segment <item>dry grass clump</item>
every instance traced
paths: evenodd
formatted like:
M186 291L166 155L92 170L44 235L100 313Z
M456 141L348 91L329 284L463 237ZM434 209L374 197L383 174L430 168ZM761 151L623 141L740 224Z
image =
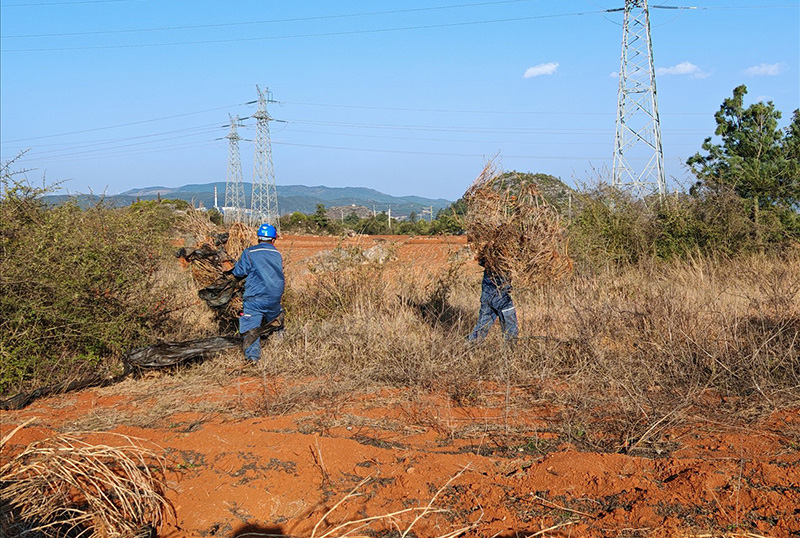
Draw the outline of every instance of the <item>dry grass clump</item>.
M231 225L228 234L228 239L225 245L225 249L229 257L233 260L238 260L244 250L250 246L257 244L256 229L242 223L236 222Z
M198 221L194 230L188 229L196 223L191 219L187 219L183 225L197 237L205 238L200 247L190 252L182 249L179 255L190 268L195 285L201 292L200 297L214 308L215 316L223 328L237 318L242 306L241 292L243 286L233 277L224 273L232 268L246 248L257 243L256 229L241 223L233 223L227 233L208 235L209 231L206 222Z
M177 227L180 231L191 234L200 244L205 243L212 243L218 232L215 224L210 221L206 213L195 209L186 210L178 222Z
M205 259L196 259L191 261L190 267L193 280L201 288L211 285L221 276L221 270L214 264Z
M317 255L307 265L309 273L301 279L291 280L292 275L287 275L293 285L286 291L283 302L289 318L313 320L322 317L339 316L349 312L391 309L397 299L391 295L390 286L391 278L387 278L387 260L393 256L393 246L381 246L379 250L366 250L356 247L340 247Z
M191 276L185 271L176 266L173 259L163 264L154 275L150 293L157 297L161 297L164 305L168 309L165 315L167 321L164 327L165 337L175 341L186 340L208 336L216 333L218 329L212 311L198 298L196 285Z
M490 161L463 196L467 209L463 224L471 245L478 258L484 260L487 267L511 275L518 287L532 287L565 278L571 273L573 264L567 252L568 239L558 211L547 203L534 184L522 181L518 178L506 177L496 171L494 163Z
M34 533L47 536L62 536L73 533L99 538L130 538L150 535L164 520L171 508L164 494L164 460L153 451L137 444L130 438L122 436L126 443L122 446L93 445L71 435L62 435L30 445L0 468L0 522L8 535ZM0 443L0 448L9 440L9 435Z

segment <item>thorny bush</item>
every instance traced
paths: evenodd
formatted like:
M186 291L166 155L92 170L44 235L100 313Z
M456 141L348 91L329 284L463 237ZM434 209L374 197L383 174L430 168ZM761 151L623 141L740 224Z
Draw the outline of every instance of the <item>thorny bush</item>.
M154 204L116 209L101 203L84 210L73 202L50 208L42 199L48 187L36 188L14 177L6 165L3 171L4 188L0 206L0 394L51 384L82 376L88 371L98 372L107 371L114 359L130 348L150 341L158 335L169 331L169 312L179 306L165 289L160 296L153 293L157 273L168 250L169 232L175 220L175 213L171 206Z

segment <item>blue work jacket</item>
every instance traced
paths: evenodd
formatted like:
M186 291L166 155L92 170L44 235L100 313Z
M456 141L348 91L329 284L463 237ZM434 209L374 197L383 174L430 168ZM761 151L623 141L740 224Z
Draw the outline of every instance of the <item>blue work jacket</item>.
M282 264L282 256L275 246L267 242L262 242L244 250L240 258L233 268L233 275L239 278L247 277L243 297L243 301L255 301L279 305L284 291L285 283Z

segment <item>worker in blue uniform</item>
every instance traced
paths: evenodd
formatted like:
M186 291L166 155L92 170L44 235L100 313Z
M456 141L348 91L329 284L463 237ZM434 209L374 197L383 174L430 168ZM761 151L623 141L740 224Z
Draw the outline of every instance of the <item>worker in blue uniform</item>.
M233 275L238 278L246 278L243 299L243 311L239 319L239 332L245 336L243 344L245 358L254 362L259 360L261 349L260 335L253 340L252 336L258 328L277 321L282 326L282 310L281 301L285 285L282 256L274 245L278 233L273 225L263 224L257 231L258 244L245 249L233 269Z
M494 322L499 319L504 338L507 342L512 343L516 340L519 331L515 309L510 293L512 291L511 280L506 271L492 268L484 257L478 259L480 265L484 267L484 271L481 288L480 306L478 320L474 329L468 337L468 341L480 341L485 338Z

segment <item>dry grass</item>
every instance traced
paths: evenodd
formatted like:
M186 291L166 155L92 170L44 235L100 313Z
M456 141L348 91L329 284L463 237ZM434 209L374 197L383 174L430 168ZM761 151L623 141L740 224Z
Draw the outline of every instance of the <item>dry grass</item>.
M575 274L568 280L514 293L522 332L515 348L506 347L497 328L481 346L469 345L465 340L478 312L480 274L456 256L446 267L407 267L396 261L377 263L352 255L315 269L298 282L290 271L284 305L288 311L285 335L265 340L262 363L243 372L257 377L261 388L237 398L224 390L242 373L238 351L200 365L182 368L164 380L129 381L118 388L141 392L141 398L154 398L154 409L167 411L171 406L203 413L278 414L335 402L361 392L389 386L448 393L454 405L501 407L502 423L481 426L497 446L510 446L528 435L521 419L530 406L553 405L547 432L587 449L651 454L668 448L661 435L690 416L705 415L728 423L754 420L765 413L797 401L800 389L800 254L783 258L760 256L730 260L704 258ZM190 394L202 385L219 388L220 397L194 401ZM468 437L475 425L442 425L450 437ZM107 423L87 416L80 428ZM136 419L121 412L114 420L130 423ZM294 384L269 381L278 379L305 380Z
M30 445L0 468L0 498L3 502L0 515L0 523L4 523L4 531L10 533L38 533L45 536L63 536L69 533L77 533L98 538L130 538L148 535L159 526L172 509L164 494L164 479L165 461L155 452L124 436L120 436L124 444L120 446L90 444L76 436L63 435ZM1 450L10 437L6 436L0 444Z
M228 232L229 236L225 246L228 256L234 261L238 260L244 250L248 247L257 244L256 229L238 222L231 225Z
M178 229L183 232L191 234L199 244L206 243L214 243L214 238L218 232L217 227L209 219L207 213L197 210L189 210L184 213L182 217L178 222Z
M567 251L568 240L558 211L547 203L534 184L522 182L517 178L508 178L497 172L491 160L463 196L467 209L463 222L471 245L478 258L484 260L487 267L513 277L517 287L534 288L546 283L563 279L571 274L573 265Z
M181 268L171 260L162 265L154 276L152 288L148 291L155 296L164 298L164 303L168 306L166 327L169 333L164 335L168 340L179 341L205 337L215 334L218 329L213 314L197 296L197 285L189 271Z
M497 329L482 346L470 346L464 341L477 313L479 275L466 272L457 262L435 274L393 266L365 265L317 273L299 289L290 289L284 301L289 311L284 339L267 341L262 369L265 376L317 377L351 386L395 386L447 391L455 399L486 390L487 383L506 388L505 405L511 414L522 411L514 401L526 393L566 410L553 419L562 437L597 451L646 451L657 448L662 433L692 414L710 414L732 421L749 421L800 396L800 255L784 258L757 256L736 260L698 259L607 270L599 273L574 275L571 279L515 294L522 334L515 348L505 347ZM707 406L708 397L720 401L713 410Z

